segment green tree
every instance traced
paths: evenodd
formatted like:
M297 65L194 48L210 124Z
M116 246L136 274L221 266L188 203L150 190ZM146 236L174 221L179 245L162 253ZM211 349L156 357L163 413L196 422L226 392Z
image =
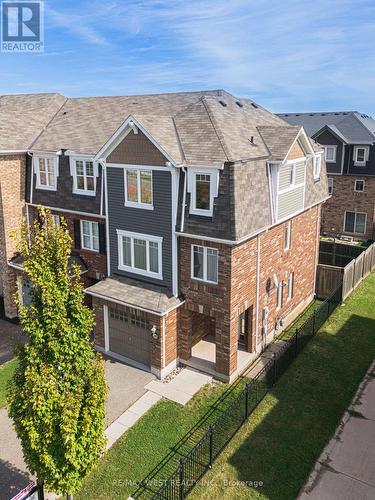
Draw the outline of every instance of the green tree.
M18 248L24 260L24 271L32 286L30 307L19 304L19 315L22 328L28 339L28 343L18 349L19 364L8 388L9 413L21 442L25 461L29 469L48 490L70 495L76 492L81 482L95 465L105 449L105 403L107 395L107 385L105 380L103 359L94 349L89 337L94 323L93 313L84 303L84 293L78 265L69 270L68 263L73 244L64 220L60 226L54 224L48 210L39 208L39 219L30 227L25 226L21 229L18 241Z

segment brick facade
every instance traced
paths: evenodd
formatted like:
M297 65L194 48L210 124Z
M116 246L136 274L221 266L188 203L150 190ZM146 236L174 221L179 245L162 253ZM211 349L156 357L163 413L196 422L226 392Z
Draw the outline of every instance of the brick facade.
M297 216L292 219L292 233L290 250L284 251L284 240L285 224L280 224L254 238L236 246L232 246L184 238L180 238L180 282L181 290L186 302L180 312L181 324L179 335L179 352L182 359L190 357L192 347L197 340L192 333L200 323L195 320L193 314L207 315L215 321L216 371L222 374L229 375L236 371L237 363L239 317L245 310L249 311L247 351L253 352L260 349L262 341L262 326L266 326L264 333L269 338L275 331L279 331L290 323L303 307L308 305L314 294L315 276L320 220L320 206L316 206ZM194 243L219 249L219 272L217 285L210 285L191 278L191 247ZM284 283L282 308L277 309L275 277L278 283ZM288 273L294 273L293 297L288 300L286 284ZM257 267L259 265L259 286L258 329L256 323ZM267 325L262 324L261 310L267 308ZM206 325L206 333L210 334L210 327ZM279 324L281 320L285 321L283 327Z
M17 289L14 270L8 266L8 262L13 256L16 250L16 239L11 237L11 233L20 229L25 213L25 192L26 160L24 155L15 155L13 156L0 156L0 293L4 298L4 305L6 317L13 318L17 316L17 310L14 299L14 294Z
M374 239L375 207L375 177L358 175L359 176L349 175L336 175L331 177L333 178L333 190L332 197L323 205L322 216L322 232L332 236L336 236L344 234L350 235L359 240L363 240ZM344 232L345 211L367 213L367 218L366 231L363 235ZM354 192L354 185L356 180L365 180L365 192Z

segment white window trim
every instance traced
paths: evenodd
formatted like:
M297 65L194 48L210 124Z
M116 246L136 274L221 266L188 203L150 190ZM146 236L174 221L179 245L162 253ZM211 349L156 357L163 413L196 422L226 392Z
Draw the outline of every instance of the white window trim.
M294 272L290 272L288 275L287 288L287 301L289 301L293 298L294 294Z
M35 188L37 189L51 191L57 191L57 180L59 173L58 164L59 158L55 155L41 155L37 156L33 155L33 169L36 175L36 183ZM55 186L45 186L40 183L40 177L39 160L44 158L45 160L49 159L53 160L54 171L55 177Z
M162 246L163 238L161 237L132 232L121 230L117 230L118 240L118 269L127 272L150 277L161 280L163 279L162 272ZM157 273L140 269L134 267L134 239L146 240L146 258L147 268L149 268L149 242L153 242L158 244L158 262L159 272ZM131 258L132 266L123 265L123 237L127 237L131 238Z
M320 154L316 154L313 158L313 176L314 180L318 180L320 179L321 169L322 159L322 155Z
M189 213L193 215L197 215L209 217L213 217L213 210L214 200L218 195L219 171L215 168L206 168L188 167L188 185L187 189L191 196ZM209 210L197 209L196 206L196 175L206 175L210 176L210 206Z
M76 194L88 196L96 196L96 188L98 173L98 163L93 160L93 157L76 155L76 156L69 156L70 166L70 172L73 179L73 191L72 189L73 194ZM82 189L77 188L77 177L76 162L78 161L89 162L93 163L94 188L93 191Z
M277 301L276 306L276 311L282 309L283 305L283 283L281 282L280 281L277 285L276 290L277 294L276 301Z
M286 227L288 231L288 237L286 242L285 239L285 226L284 229L284 250L285 252L290 250L291 246L292 236L292 222L293 221L289 220L285 222Z
M94 221L85 220L81 219L80 221L81 241L81 248L85 250L97 253L101 252L100 251L100 242L99 227L99 223ZM84 245L83 224L85 222L89 223L90 227L90 242L91 248L85 247ZM93 248L93 243L94 235L93 237L92 225L97 223L98 227L98 248L97 250Z
M293 190L297 189L301 187L305 187L306 183L306 162L304 158L304 180L301 182L297 184L295 183L296 179L296 173L297 165L303 162L301 161L295 160L286 162L287 165L291 165L293 168L293 182L286 188L280 190L279 187L280 167L279 167L277 176L277 195L286 193ZM276 206L278 209L278 204L276 201Z
M153 200L153 174L151 169L143 168L145 169L139 168L129 167L125 167L124 170L124 175L125 197L125 206L134 208L138 208L152 210L154 209ZM145 203L141 202L141 170L145 171L149 171L151 174L151 189L152 203L150 204ZM138 202L131 201L127 199L128 194L127 189L127 171L132 170L137 172L137 188Z
M365 180L361 179L356 179L354 183L354 191L360 193L364 193L365 191ZM362 182L363 184L363 190L358 190L357 187L357 182Z
M369 146L354 146L353 153L353 157L354 165L357 166L365 166L369 158ZM365 153L365 157L364 161L360 161L357 159L358 155L358 150L361 150L359 149L363 149Z
M54 225L55 223L55 225L60 227L61 225L61 220L60 215L54 214L51 215Z
M366 234L367 222L368 214L363 212L356 212L352 211L348 210L350 211L345 211L344 218L343 232L349 234L358 235L362 235ZM356 223L357 214L364 215L365 215L364 232L352 232L345 230L347 213L355 213L354 229L355 229Z
M201 245L191 244L191 279L206 283L214 284L218 284L219 262L219 250L214 247L209 247ZM216 250L217 254L217 281L212 281L207 279L207 249L211 249ZM194 249L195 247L203 249L203 279L194 276Z
M329 195L332 195L334 190L334 178L332 177L328 177L327 180L328 191ZM331 187L331 191L330 193L330 189Z
M326 163L336 163L337 159L337 145L324 145L324 156ZM330 160L331 159L327 159L327 148L333 148L334 150L334 159Z

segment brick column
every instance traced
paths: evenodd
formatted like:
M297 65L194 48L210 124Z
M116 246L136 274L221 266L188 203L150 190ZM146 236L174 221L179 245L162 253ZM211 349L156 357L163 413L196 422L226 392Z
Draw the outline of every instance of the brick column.
M180 307L180 317L178 337L178 353L180 358L184 360L190 359L192 352L192 343L193 321L193 313L184 306Z
M231 321L228 314L224 314L217 318L216 319L215 341L216 345L216 370L217 372L227 376L231 375L237 368L238 337L238 329L237 320L233 320Z

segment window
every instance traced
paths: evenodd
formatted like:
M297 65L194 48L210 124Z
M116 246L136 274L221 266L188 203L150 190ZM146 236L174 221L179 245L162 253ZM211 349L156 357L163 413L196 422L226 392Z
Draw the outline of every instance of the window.
M354 164L357 166L365 166L368 159L369 152L369 148L367 147L363 147L355 146L354 149L354 155L353 160L354 158Z
M320 178L321 166L321 156L322 155L318 154L314 156L313 161L313 175L315 180L319 179Z
M335 145L326 145L328 146L324 146L325 154L325 161L331 163L335 163L336 161L337 146Z
M364 192L365 190L365 181L363 180L355 180L355 183L354 188L355 192Z
M60 216L58 215L51 215L53 223L57 226L58 226L62 225L60 223Z
M291 164L290 169L290 178L289 180L290 186L294 186L296 181L296 166L295 164Z
M347 212L345 214L344 231L350 233L365 234L366 230L367 217L367 213Z
M287 296L288 300L292 299L294 294L294 272L290 273L289 273L288 277L287 290Z
M119 264L118 266L120 270L152 277L162 280L162 238L158 237L117 230L118 238Z
M52 190L56 190L57 180L57 170L58 158L53 157L49 158L35 158L36 162L36 188L39 189Z
M210 189L211 175L197 174L196 173L195 193L196 191L195 202L195 209L204 210L210 210Z
M331 196L333 193L333 189L334 181L333 177L328 177L328 192Z
M99 224L96 222L81 220L81 236L82 248L88 250L99 252Z
M125 205L133 207L153 209L153 192L152 171L148 170L125 169Z
M90 160L78 159L74 159L74 168L73 177L74 181L73 186L73 193L77 194L81 194L95 196L96 184L96 179L94 162Z
M214 248L195 245L192 245L192 278L212 283L218 283L218 250Z
M286 251L290 249L291 245L291 239L292 225L292 221L290 220L285 223L284 232L284 250Z
M283 283L279 283L277 286L277 309L280 309L283 305Z

